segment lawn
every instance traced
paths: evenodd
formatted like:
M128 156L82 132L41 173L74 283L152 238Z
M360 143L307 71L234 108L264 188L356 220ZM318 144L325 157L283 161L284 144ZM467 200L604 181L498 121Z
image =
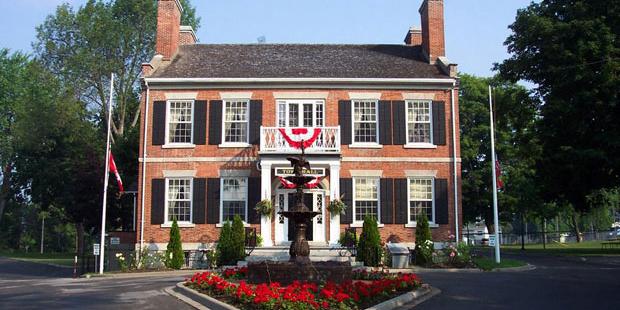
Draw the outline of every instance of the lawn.
M496 263L494 258L490 258L482 256L478 256L473 258L474 264L479 268L483 270L488 271L495 269L502 268L519 267L527 265L525 262L516 260L508 259L501 259L500 265Z
M38 252L28 252L16 251L0 250L0 256L15 259L37 263L43 263L60 265L67 266L73 266L74 260L74 253L47 253L41 254Z
M525 244L525 251L529 253L539 253L565 255L620 255L620 247L602 249L601 243L606 241L588 241L580 243L558 243L556 242L547 244L545 249L542 244ZM509 252L521 251L521 244L515 245L502 245L502 249Z

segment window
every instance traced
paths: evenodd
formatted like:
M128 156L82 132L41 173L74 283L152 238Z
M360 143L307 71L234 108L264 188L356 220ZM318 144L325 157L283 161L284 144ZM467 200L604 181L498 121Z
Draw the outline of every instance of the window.
M378 220L379 219L378 210L378 204L379 178L354 178L354 217L354 221L358 222L362 222L366 216L371 216Z
M417 220L417 217L423 212L425 213L429 221L434 223L433 201L433 178L411 178L409 181L409 222L414 224Z
M166 218L169 223L175 220L178 222L191 222L192 196L192 178L184 179L178 179L167 179L167 214Z
M224 143L248 143L248 122L249 118L248 102L247 100L233 100L225 102L224 117Z
M167 143L192 144L192 123L193 119L192 115L193 107L193 101L184 100L186 101L168 101L168 120Z
M377 101L353 101L353 143L377 143Z
M432 144L431 119L431 101L407 101L407 143L419 143Z
M248 191L247 184L247 178L222 178L222 195L221 193L222 202L221 222L228 221L232 221L235 215L239 215L243 221L246 221L247 191Z
M279 127L321 127L324 125L323 100L279 100L277 105L278 109L277 114L277 123Z

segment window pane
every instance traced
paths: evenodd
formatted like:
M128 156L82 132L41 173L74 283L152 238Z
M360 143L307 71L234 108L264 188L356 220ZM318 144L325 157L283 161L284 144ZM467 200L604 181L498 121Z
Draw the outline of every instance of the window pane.
M431 138L431 109L429 101L408 101L407 104L408 142L413 143L432 143Z
M363 221L366 216L370 216L375 218L376 220L377 218L377 202L375 201L356 201L355 206L355 221Z
M278 106L278 126L281 127L285 127L286 125L286 104L284 103L279 103Z
M321 104L317 104L316 107L316 127L322 127L323 125L323 105Z
M410 222L415 222L417 221L417 217L422 214L423 211L426 215L429 221L434 221L432 217L432 202L430 201L410 201Z
M223 179L223 183L222 198L226 200L245 200L247 191L247 178L227 178Z
M169 101L168 126L168 143L191 143L192 131L192 101Z
M225 124L225 142L246 142L247 132L247 123L245 122L241 123L233 122Z
M168 179L168 221L172 221L176 219L178 221L191 221L191 179Z
M354 101L354 116L353 114L354 122L354 142L369 143L377 143L376 102L374 101Z
M248 101L227 101L225 105L224 134L224 142L240 142L242 143L247 142L247 130L248 122L247 109Z
M311 104L303 104L303 127L313 127L313 105Z
M426 214L429 221L434 221L432 211L433 188L433 184L432 179L428 178L429 179L409 179L409 194L410 200L409 204L410 208L409 213L410 221L416 221L416 218L423 212Z
M223 221L233 221L235 215L239 215L243 221L246 221L245 216L245 201L224 201L223 204L223 208L222 212Z
M377 187L378 179L370 178L355 178L355 196L356 200L377 200Z
M299 106L296 104L290 104L289 107L289 126L292 127L298 127L299 125L298 116L299 118Z

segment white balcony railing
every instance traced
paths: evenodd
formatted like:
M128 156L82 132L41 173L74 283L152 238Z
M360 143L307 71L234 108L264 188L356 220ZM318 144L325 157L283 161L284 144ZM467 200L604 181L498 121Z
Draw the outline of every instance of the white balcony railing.
M280 131L280 127L261 127L260 148L260 153L297 153L301 151L291 146L290 146ZM305 152L310 154L325 153L340 153L340 126L336 127L321 127L321 131L317 138L310 147L306 148Z

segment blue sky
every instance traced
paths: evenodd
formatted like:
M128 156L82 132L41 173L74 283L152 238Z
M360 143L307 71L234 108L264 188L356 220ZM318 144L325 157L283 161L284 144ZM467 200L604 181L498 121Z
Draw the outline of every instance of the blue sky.
M193 0L203 24L197 33L200 43L255 43L260 36L265 36L267 43L372 43L401 44L410 25L420 25L418 9L423 0L205 0ZM531 0L445 0L446 36L447 57L459 64L459 71L482 76L492 75L492 64L509 57L503 44L509 33L507 26L514 21L517 9L527 6ZM87 0L0 0L0 11L4 13L0 23L0 47L31 52L31 43L35 38L35 27L43 22L46 16L53 13L57 5L67 2L77 7Z

